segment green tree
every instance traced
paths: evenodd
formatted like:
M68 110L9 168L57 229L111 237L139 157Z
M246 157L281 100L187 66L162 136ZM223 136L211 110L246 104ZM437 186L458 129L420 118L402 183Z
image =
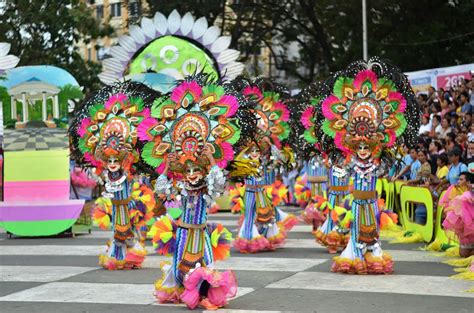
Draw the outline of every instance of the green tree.
M287 76L295 78L302 87L315 79L324 78L331 72L344 68L351 62L362 58L362 1L304 0L236 0L232 1L182 0L177 4L173 2L149 0L150 8L149 15L153 15L156 10L168 14L177 7L181 15L188 11L197 16L206 16L210 22L222 28L224 34L232 36L232 47L242 52L242 61L246 61L248 57L259 53L260 48L265 47L269 49L273 64ZM474 1L450 0L401 0L389 2L382 0L367 0L368 32L369 56L381 56L400 66L402 70L409 71L468 63L473 62L474 48L474 34L471 23L474 6Z
M100 83L97 77L101 70L101 65L86 61L79 54L78 42L88 42L93 39L110 34L113 30L109 27L101 27L91 10L87 8L84 2L79 0L14 0L5 2L0 23L0 41L10 42L12 46L10 53L20 57L20 65L54 65L66 69L88 90L98 88Z
M62 87L61 88L59 95L58 93L59 107L59 112L61 117L67 117L68 115L68 101L71 100L79 100L83 98L83 94L80 88L69 84Z

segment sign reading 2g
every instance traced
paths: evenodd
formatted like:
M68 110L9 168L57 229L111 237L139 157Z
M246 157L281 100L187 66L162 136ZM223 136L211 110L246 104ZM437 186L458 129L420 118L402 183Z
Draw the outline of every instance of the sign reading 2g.
M470 80L472 77L471 72L465 72L461 73L458 73L439 76L437 76L437 87L439 88L448 89L452 87L458 86L461 79L466 79Z

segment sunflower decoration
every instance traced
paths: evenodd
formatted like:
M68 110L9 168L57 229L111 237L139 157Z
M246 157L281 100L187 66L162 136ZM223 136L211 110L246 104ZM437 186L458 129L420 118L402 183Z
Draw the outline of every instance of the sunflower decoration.
M324 133L334 139L335 146L345 154L352 154L363 141L370 148L373 157L379 158L383 150L392 148L403 135L409 141L413 141L414 128L418 125L419 110L408 82L396 69L373 57L368 63L358 62L352 65L345 72L337 73L329 94L321 99L319 107L322 121L321 128Z
M138 128L138 138L145 142L142 152L142 157L145 162L154 168L160 173L163 171L169 153L174 152L182 164L188 161L196 162L200 155L202 150L207 146L213 154L216 164L220 167L225 167L228 161L232 160L234 155L233 145L240 139L240 129L234 117L239 107L239 100L235 94L227 90L225 86L203 74L199 74L187 78L176 86L169 95L156 99L151 109L151 117L145 119Z
M270 138L273 144L278 148L282 147L281 141L286 140L290 134L290 126L288 122L290 117L290 112L285 104L282 100L282 95L276 90L266 90L264 84L250 84L242 90L242 93L254 103L252 110L257 118L258 136Z

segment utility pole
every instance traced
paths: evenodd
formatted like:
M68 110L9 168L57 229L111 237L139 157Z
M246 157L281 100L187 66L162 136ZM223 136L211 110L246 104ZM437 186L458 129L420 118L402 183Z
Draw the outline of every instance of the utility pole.
M362 0L362 22L363 42L363 58L366 62L368 59L368 53L367 34L367 9L366 0Z

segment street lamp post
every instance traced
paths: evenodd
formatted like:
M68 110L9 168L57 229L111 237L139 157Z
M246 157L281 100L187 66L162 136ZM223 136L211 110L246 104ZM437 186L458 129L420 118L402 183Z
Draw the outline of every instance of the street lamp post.
M367 61L368 59L368 54L367 35L367 14L366 10L367 8L366 4L366 0L362 0L362 24L363 44L363 59Z

